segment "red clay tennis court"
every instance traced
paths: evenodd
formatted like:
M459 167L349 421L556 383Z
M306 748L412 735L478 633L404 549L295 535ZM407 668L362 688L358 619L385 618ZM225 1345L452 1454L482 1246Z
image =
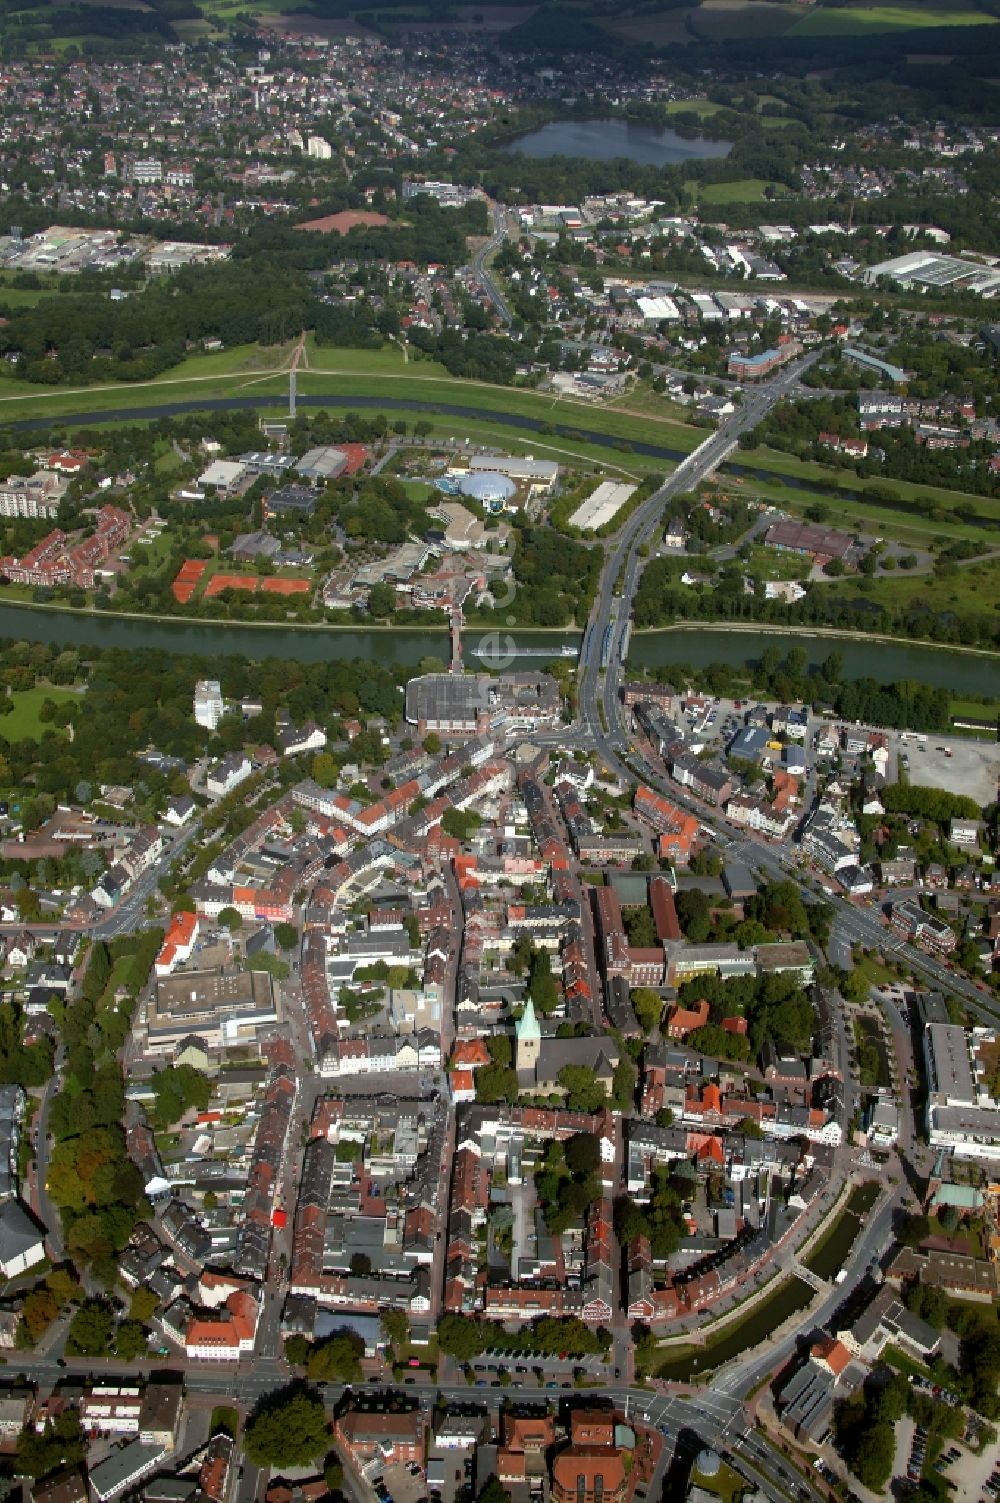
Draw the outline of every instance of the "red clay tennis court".
M244 576L218 573L207 584L204 594L206 598L212 598L229 589L245 591L251 593L262 592L288 596L307 592L311 590L311 583L306 580L274 577Z
M347 463L340 475L345 476L350 476L358 472L364 465L368 457L368 451L365 445L355 443L342 443L335 446L347 456Z
M268 593L289 596L289 595L305 593L312 589L309 580L269 577L259 580L260 589Z
M186 604L191 600L204 573L208 566L207 561L201 560L186 560L182 565L171 587L172 593L179 604Z

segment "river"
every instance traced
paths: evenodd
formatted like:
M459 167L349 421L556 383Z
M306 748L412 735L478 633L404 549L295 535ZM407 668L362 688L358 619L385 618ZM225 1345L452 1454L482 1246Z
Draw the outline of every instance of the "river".
M182 622L33 608L0 603L0 637L59 645L158 650L208 658L236 654L256 659L274 657L307 662L360 657L387 664L414 667L423 657L449 658L449 640L446 630L279 627ZM999 669L996 658L923 645L796 633L761 633L700 625L686 629L633 633L629 661L647 668L680 663L701 666L717 661L739 666L758 659L765 644L779 647L784 654L793 646L804 647L810 664L821 664L833 650L842 655L845 677L870 677L889 683L907 679L952 689L956 694L995 694ZM520 650L506 665L527 669L554 656L566 644L579 645L579 633L521 630L501 639ZM486 661L472 651L483 640L491 650L496 637L470 626L463 633L465 662L470 671Z
M540 160L560 156L602 161L626 158L642 165L665 166L691 161L726 157L733 143L722 140L710 140L701 136L685 137L670 129L619 118L584 120L560 120L513 139L503 149Z

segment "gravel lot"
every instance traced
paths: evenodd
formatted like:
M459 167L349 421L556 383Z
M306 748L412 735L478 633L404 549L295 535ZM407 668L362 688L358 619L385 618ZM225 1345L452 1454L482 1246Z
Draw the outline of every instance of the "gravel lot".
M1000 777L1000 744L934 733L929 733L926 742L918 742L912 735L899 747L909 755L909 776L912 783L968 795L982 805L993 802L997 795L997 784ZM952 757L945 756L945 747L952 751Z

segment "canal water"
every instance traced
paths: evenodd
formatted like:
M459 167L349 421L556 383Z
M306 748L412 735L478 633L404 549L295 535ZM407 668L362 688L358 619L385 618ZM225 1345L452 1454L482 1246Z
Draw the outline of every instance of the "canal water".
M446 630L267 627L238 624L201 624L41 609L0 603L0 638L43 642L63 646L151 649L207 658L236 654L255 659L271 657L310 662L361 657L386 664L413 667L426 657L449 660L449 638ZM689 628L635 633L631 640L629 663L649 668L678 663L698 667L721 661L736 667L758 660L765 646L778 647L783 654L795 646L804 648L809 664L821 664L833 650L841 656L847 678L870 677L887 684L906 679L951 689L955 694L995 694L1000 669L996 658L928 646L793 633L757 633L701 624ZM470 626L462 634L466 667L488 666L530 668L558 655L565 644L579 645L580 633L523 631L499 634ZM474 648L484 644L489 656L477 657Z

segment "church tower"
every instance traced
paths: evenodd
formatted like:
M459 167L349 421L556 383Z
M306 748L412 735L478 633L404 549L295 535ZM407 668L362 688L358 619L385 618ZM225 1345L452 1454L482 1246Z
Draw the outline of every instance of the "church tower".
M534 1077L540 1051L541 1035L532 1000L529 994L525 1008L515 1027L515 1066L519 1076L523 1070Z

